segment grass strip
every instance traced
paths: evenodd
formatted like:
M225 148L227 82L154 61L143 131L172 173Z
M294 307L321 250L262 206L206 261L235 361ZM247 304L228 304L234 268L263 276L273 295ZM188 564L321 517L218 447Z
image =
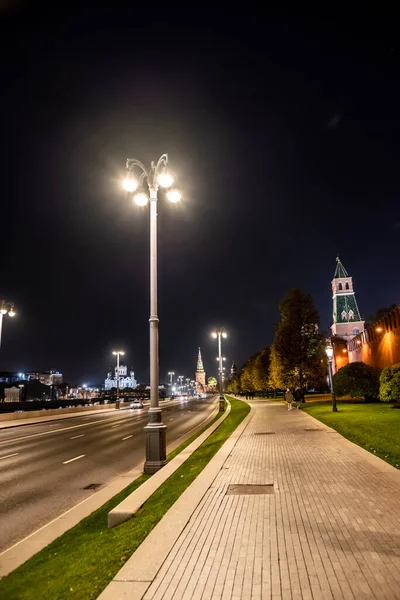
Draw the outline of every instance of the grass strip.
M232 408L228 417L164 484L157 489L132 519L112 529L107 529L107 513L150 476L143 475L96 511L76 525L11 573L0 582L0 600L61 600L67 598L73 600L87 600L96 599L101 592L178 498L199 474L231 434L250 411L250 405L230 397ZM181 445L188 446L190 440Z
M400 468L400 410L396 410L391 404L381 403L344 403L338 402L338 413L332 412L331 403L319 403L302 405L302 409L319 420L337 431L346 438L379 457L397 468Z

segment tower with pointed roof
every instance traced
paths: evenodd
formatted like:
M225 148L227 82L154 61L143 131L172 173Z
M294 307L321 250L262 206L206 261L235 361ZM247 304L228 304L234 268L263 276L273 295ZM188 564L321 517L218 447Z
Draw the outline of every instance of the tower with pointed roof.
M206 374L204 369L200 347L199 346L198 351L197 365L195 374L196 388L198 392L204 392L206 389Z
M349 340L359 333L364 331L364 322L361 317L359 311L353 287L352 276L350 278L338 256L335 261L337 262L334 277L332 281L333 303L333 322L331 329L333 335Z
M237 368L235 362L233 362L230 370L230 375L232 376L236 376L237 374Z

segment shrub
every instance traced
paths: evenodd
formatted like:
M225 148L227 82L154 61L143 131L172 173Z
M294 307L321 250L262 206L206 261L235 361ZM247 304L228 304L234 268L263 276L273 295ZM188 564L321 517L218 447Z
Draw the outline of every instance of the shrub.
M391 366L390 366L383 369L380 376L380 400L387 402L396 402L400 401L400 364L396 364Z
M364 397L367 402L375 400L379 398L380 369L372 367L362 362L352 362L340 369L333 377L333 384L334 390L337 396L341 396L350 395L352 398L357 397Z

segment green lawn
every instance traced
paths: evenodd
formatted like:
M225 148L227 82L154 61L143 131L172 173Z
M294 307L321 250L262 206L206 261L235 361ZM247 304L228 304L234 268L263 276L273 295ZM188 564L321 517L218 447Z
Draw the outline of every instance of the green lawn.
M107 529L107 513L148 478L148 474L142 476L95 512L65 533L5 578L0 583L0 600L59 600L67 598L73 600L89 600L97 597L136 549L188 486L199 474L222 445L248 413L251 407L244 402L230 398L232 408L230 414L216 430L148 500L132 519L112 529ZM182 447L190 444L190 439Z
M396 467L400 469L400 409L391 408L393 405L384 403L364 404L352 404L348 402L342 403L338 402L338 413L332 412L331 404L323 402L319 404L303 404L301 408L311 415L337 431L351 441L366 449Z

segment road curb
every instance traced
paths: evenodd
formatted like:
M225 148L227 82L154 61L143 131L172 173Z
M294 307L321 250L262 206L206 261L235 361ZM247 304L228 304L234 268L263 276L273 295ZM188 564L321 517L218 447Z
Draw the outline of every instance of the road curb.
M235 445L255 414L252 406L250 412L230 436L204 469L167 512L101 594L97 600L121 600L125 598L132 600L141 600L150 586L169 553L184 529L207 491L212 485L216 477L231 453Z
M77 524L83 519L99 508L106 502L112 498L143 474L143 460L138 465L111 480L106 486L68 510L31 534L0 553L0 580L18 567L57 538ZM215 409L203 422L169 444L166 451L169 454L207 424L207 421L212 420L218 412L218 404L216 404Z
M220 418L173 459L138 488L135 490L117 506L108 513L108 528L112 528L132 518L145 502L194 452L221 424L228 416L231 410L231 405L228 401L228 408Z

